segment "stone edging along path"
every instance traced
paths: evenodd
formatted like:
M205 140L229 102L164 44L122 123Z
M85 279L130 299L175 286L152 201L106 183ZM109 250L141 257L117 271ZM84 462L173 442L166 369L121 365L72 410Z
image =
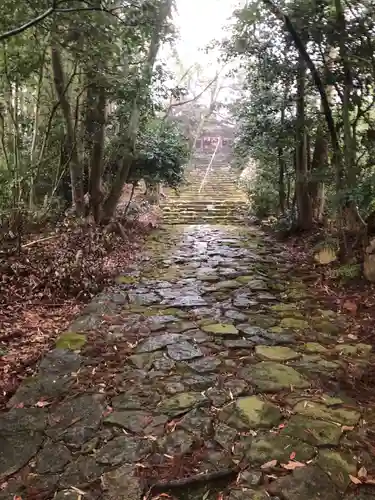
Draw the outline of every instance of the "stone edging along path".
M9 410L0 414L0 499L119 499L136 500L156 498L196 499L261 500L269 499L302 500L374 499L374 487L352 484L361 468L370 469L374 458L363 444L375 417L370 408L362 408L341 391L337 381L350 362L363 369L372 357L371 347L345 337L345 319L319 305L289 267L282 248L254 227L247 230L229 226L188 226L159 232L149 243L149 253L141 270L134 269L119 277L116 286L97 297L58 340L56 347L42 360L34 377L26 379L9 402Z

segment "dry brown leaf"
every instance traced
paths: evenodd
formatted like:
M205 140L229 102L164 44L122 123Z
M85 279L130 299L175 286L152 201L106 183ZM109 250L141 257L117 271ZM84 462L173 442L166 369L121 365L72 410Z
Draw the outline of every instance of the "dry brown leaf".
M357 474L357 477L361 479L363 479L367 478L367 474L368 474L366 469L363 465L359 470Z
M276 461L278 460L272 460L266 463L261 466L261 469L268 469L276 466L278 462Z
M353 431L354 429L354 427L352 426L348 426L344 425L341 427L341 431L343 432L348 431Z
M373 478L369 477L365 479L364 482L366 484L375 485L375 478Z
M357 485L362 484L362 481L358 478L354 476L350 475L349 476L349 477L352 483Z
M295 461L290 461L286 464L281 464L281 468L282 467L287 470L294 470L298 468L305 467L306 465L306 464L301 462Z

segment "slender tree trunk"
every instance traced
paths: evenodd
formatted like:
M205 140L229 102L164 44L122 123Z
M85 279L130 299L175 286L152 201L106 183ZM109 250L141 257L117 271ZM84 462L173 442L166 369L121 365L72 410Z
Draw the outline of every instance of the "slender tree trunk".
M311 178L309 191L310 193L314 220L321 222L323 215L325 200L325 193L324 184L321 178L322 174L328 167L328 144L325 129L322 123L319 123L317 128L314 147L311 168Z
M296 197L298 213L297 225L299 229L306 230L310 230L313 224L311 203L308 186L309 185L308 178L307 151L305 121L305 96L306 74L306 65L304 60L300 55L297 80L297 105L296 156Z
M44 50L40 65L38 76L37 87L37 93L34 114L33 134L30 154L31 172L30 178L29 199L29 205L30 209L34 208L35 202L35 181L38 175L37 160L37 142L39 129L40 107L41 95L44 76L44 70L46 50Z
M343 191L344 171L341 149L331 106L323 82L317 69L314 63L307 52L304 42L298 34L288 15L287 15L271 0L263 0L263 3L268 6L275 15L284 23L287 30L290 34L296 48L305 62L312 75L314 83L320 95L326 121L332 144L332 162L335 168L336 180L336 189L339 194ZM335 0L341 5L339 0ZM339 212L342 210L339 206Z
M137 93L133 103L133 109L125 140L128 150L124 155L120 169L112 185L109 193L104 203L102 212L103 222L109 222L114 214L122 193L123 187L128 177L132 167L134 159L136 139L138 133L140 120L140 100L145 98L149 95L154 65L156 60L162 38L165 23L170 15L173 1L171 0L162 0L154 28L152 32L151 38L148 50L147 59L142 71L142 75L138 87Z
M284 181L285 173L285 164L283 156L283 151L282 147L278 147L278 153L279 175L279 206L280 212L283 216L285 213L286 204L285 183L285 179Z
M94 219L98 223L101 218L101 205L103 196L102 189L103 157L104 147L106 112L106 104L105 89L103 85L96 83L94 92L95 98L95 103L92 114L93 122L93 130L91 154L89 165L90 165L89 174L90 174L89 183L90 205Z
M281 144L282 138L284 133L285 115L285 111L287 92L286 86L285 85L284 97L282 102L281 113L281 131L282 129L281 135L279 139L280 144L278 148L278 154L279 176L279 208L282 215L284 215L286 206L285 181L285 163L283 154L284 154L283 148Z
M66 97L65 90L66 89L64 73L60 54L56 45L52 44L51 49L51 56L53 73L55 89L63 112L65 122L66 136L66 144L69 151L70 161L70 171L72 194L73 204L75 208L77 215L81 216L84 212L83 179L83 174L77 151L71 108L68 98Z

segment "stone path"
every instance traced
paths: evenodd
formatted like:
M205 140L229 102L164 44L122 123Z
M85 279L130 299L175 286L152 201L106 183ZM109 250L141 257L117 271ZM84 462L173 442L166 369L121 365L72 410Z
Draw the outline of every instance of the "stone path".
M345 337L345 319L315 303L305 286L289 268L282 249L255 228L248 231L229 226L183 226L160 233L150 242L150 251L141 274L136 269L119 278L116 286L95 299L41 362L36 375L24 382L9 403L9 411L0 414L0 499L73 499L136 500L158 498L194 499L261 500L269 499L302 500L374 499L374 486L353 486L350 476L356 478L361 467L371 470L373 448L366 446L366 437L375 421L375 415L369 408L362 408L340 391L337 381L351 363L363 368L372 356L371 347Z

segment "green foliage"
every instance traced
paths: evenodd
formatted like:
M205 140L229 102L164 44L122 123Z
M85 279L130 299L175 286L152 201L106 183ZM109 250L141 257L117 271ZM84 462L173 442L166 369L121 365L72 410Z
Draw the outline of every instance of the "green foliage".
M136 176L142 176L144 172L151 180L161 178L170 185L177 185L181 177L181 165L186 159L184 144L177 131L168 125L163 132L159 125L152 125L154 118L170 95L183 95L183 88L169 89L166 83L172 76L155 60L162 42L173 42L175 34L171 18L171 0L122 0L113 11L113 2L107 0L77 1L60 4L57 11L16 36L9 37L3 44L0 53L0 211L2 218L11 220L15 212L47 214L54 207L65 207L72 203L71 175L73 165L79 176L84 178L83 195L89 190L90 171L95 163L99 166L97 172L119 169L122 159L127 155L137 154ZM0 34L29 22L46 10L51 2L38 0L20 5L11 0L3 0ZM57 78L51 55L52 46L61 60L61 79ZM97 110L99 92L103 90L107 115ZM57 90L56 81L60 84L67 105L63 105ZM71 143L76 150L76 159L72 157ZM69 139L69 122L74 136ZM104 131L103 135L97 133L101 126Z
M355 279L361 276L362 272L362 268L361 264L355 263L350 264L342 265L336 269L332 270L332 273L331 273L334 278L341 279L345 281L347 281Z
M131 175L131 181L137 181L143 178L146 182L153 184L162 183L170 187L175 188L182 183L184 176L184 168L189 157L188 141L183 135L176 124L155 119L149 123L138 139L139 147Z
M300 39L305 46L325 86L338 135L341 158L339 173L337 164L333 164L332 149L324 156L314 156L319 139L330 140L320 104L320 96L310 73L307 72L304 108L304 126L307 142L306 150L308 171L305 179L312 202L316 201L314 187L325 184L324 213L333 221L343 205L357 206L363 219L370 213L375 205L375 149L375 101L373 97L375 74L373 63L375 52L375 14L367 0L356 0L350 4L340 1L303 2L298 0L275 2L289 17ZM262 215L277 214L282 208L277 201L283 187L286 198L286 207L290 207L298 186L295 171L299 146L297 142L297 85L299 53L289 32L273 13L263 2L253 1L236 12L231 38L222 43L226 58L239 60L243 83L239 98L232 111L238 123L235 152L237 158L234 163L241 165L250 158L256 165L256 172L249 192L255 212ZM338 6L343 9L345 27L338 29ZM346 66L350 68L351 83L347 84L345 78ZM349 132L344 134L344 118L349 116ZM281 167L283 171L283 183L278 183ZM339 177L342 185L337 184ZM300 200L297 196L297 208Z

